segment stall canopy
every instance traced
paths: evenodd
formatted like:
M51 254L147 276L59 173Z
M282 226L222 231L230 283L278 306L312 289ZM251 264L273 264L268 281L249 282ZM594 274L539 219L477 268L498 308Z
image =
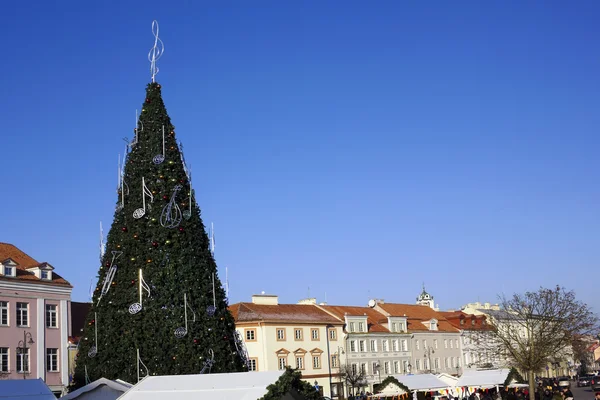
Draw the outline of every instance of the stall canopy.
M42 379L15 379L13 380L0 380L0 399L29 400L56 400L56 397Z
M445 382L448 387L455 387L457 382L459 378L455 376L449 374L443 373L441 373L436 375L438 379L443 380L441 381Z
M472 370L466 369L455 385L461 387L466 387L489 388L504 385L510 371L509 369Z
M91 400L97 399L100 400L115 400L132 387L133 385L121 380L109 380L105 378L101 378L84 386L60 398L66 400L82 399Z
M432 374L420 374L416 375L395 375L394 377L401 383L408 387L412 391L433 391L441 389L446 389L449 385L439 378Z
M123 400L161 400L166 399L189 400L195 399L210 400L255 400L267 394L267 386L277 381L284 371L266 371L264 372L248 372L194 375L160 376L147 376L118 399Z

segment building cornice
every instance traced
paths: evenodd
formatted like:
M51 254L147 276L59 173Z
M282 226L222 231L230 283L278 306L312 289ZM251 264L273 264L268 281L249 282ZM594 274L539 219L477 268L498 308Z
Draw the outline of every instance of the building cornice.
M72 291L72 287L70 286L57 285L45 284L41 285L37 283L25 283L22 281L14 280L16 281L0 280L0 291L5 290L30 291L28 292L41 292L61 294L65 294L70 295Z

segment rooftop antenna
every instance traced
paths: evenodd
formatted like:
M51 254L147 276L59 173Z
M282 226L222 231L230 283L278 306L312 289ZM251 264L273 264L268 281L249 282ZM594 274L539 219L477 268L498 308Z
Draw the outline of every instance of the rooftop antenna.
M155 77L159 71L157 64L158 59L161 57L164 52L164 45L162 41L159 37L159 27L158 23L155 19L152 23L152 33L155 37L154 46L150 50L148 54L148 59L151 65L150 67L151 77L153 84L155 81Z
M310 298L310 286L308 286L307 291L307 298Z
M325 301L326 304L327 302L327 292L325 292L325 297L324 295Z

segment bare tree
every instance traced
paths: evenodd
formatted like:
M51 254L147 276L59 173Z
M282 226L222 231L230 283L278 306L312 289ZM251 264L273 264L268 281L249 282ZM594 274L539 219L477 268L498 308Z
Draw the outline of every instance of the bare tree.
M478 345L501 355L510 365L528 374L531 400L535 400L535 387L534 374L540 372L551 362L562 355L573 353L573 343L583 335L595 334L599 331L598 318L586 304L576 300L575 293L560 287L553 289L541 288L537 291L523 294L515 294L509 298L501 296L501 310L490 314L489 322L493 328Z
M356 365L345 364L340 367L340 377L345 381L347 385L351 386L354 396L355 392L355 388L366 386L366 371Z

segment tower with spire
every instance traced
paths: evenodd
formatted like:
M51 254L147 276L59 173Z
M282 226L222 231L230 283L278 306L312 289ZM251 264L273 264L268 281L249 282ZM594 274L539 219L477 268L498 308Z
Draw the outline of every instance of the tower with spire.
M420 295L416 298L416 304L419 305L423 305L428 306L433 309L437 311L437 309L435 306L434 301L434 297L425 290L425 286L423 282L422 289L422 291Z

